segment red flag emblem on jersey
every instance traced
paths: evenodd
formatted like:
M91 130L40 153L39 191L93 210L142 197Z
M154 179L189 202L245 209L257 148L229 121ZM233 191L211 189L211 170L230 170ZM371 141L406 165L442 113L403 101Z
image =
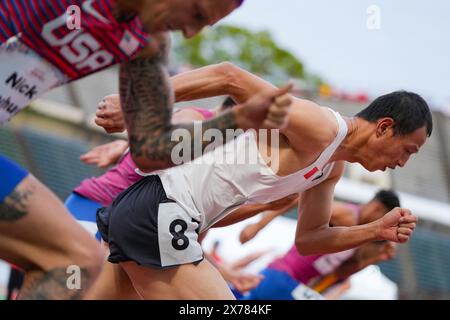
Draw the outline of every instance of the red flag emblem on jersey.
M304 177L306 180L310 178L316 173L320 170L316 167L314 167L314 168L304 175Z

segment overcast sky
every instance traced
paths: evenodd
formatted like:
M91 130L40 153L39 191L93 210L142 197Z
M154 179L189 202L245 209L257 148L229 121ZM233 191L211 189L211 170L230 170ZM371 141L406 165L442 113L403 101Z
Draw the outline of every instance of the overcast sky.
M381 0L377 1L357 0L245 0L242 7L220 23L234 24L256 30L269 30L280 45L296 54L305 64L308 70L317 74L337 88L353 91L364 90L373 95L399 89L413 90L421 94L440 107L444 107L450 112L450 0ZM381 19L377 20L378 12Z

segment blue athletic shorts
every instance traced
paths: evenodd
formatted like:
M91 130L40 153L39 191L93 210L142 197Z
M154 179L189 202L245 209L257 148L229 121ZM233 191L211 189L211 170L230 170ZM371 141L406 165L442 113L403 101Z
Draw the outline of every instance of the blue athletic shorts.
M299 282L292 278L288 273L274 269L266 268L261 273L264 277L258 286L242 298L242 300L295 300L291 293L299 284Z
M91 234L98 240L100 241L101 237L98 231L96 220L96 216L97 210L103 206L99 203L81 196L73 192L65 201L65 206L80 224Z
M28 175L27 171L16 164L9 159L1 155L0 156L0 203L3 202L6 197L11 194L18 184Z
M260 273L265 277L258 286L242 298L242 300L322 300L325 298L319 293L293 278L286 272L268 268L266 268Z

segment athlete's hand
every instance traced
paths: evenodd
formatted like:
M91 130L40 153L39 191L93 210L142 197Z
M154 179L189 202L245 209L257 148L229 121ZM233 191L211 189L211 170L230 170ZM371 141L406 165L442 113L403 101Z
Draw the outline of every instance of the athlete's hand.
M105 97L99 102L96 114L95 123L99 126L104 128L107 133L111 133L122 132L125 130L125 124L121 108L120 100L120 96L117 94L113 94Z
M257 287L263 278L263 276L261 275L249 274L239 273L238 275L231 279L230 283L232 284L235 289L242 293L249 291Z
M87 164L95 165L101 168L105 168L116 163L128 147L128 142L123 140L118 140L102 145L96 147L84 154L80 156L80 160Z
M242 104L236 106L233 110L235 113L236 121L239 127L245 130L253 128L254 129L264 128L269 129L282 129L287 125L288 115L292 101L291 97L287 94L293 89L293 84L290 83L279 89L273 89L262 92L255 95Z
M412 214L410 210L402 208L395 208L389 212L382 218L376 221L377 225L377 238L381 240L386 240L395 242L404 243L408 241L412 234L416 226L418 218Z
M242 293L249 291L257 287L263 278L263 276L258 274L257 275L253 274L247 274L240 271L241 270L236 270L225 264L219 266L219 271L223 277L226 281L232 284L235 289Z
M396 243L389 241L383 244L382 244L377 257L378 262L381 262L390 260L394 258L396 254Z
M358 259L363 266L364 267L371 264L377 264L377 263L390 260L395 257L396 251L396 243L389 241L384 241L380 242L374 242L368 243L358 248L356 255Z
M248 225L240 232L239 239L241 243L242 244L243 244L249 241L254 238L261 229L257 223L255 223L253 224Z

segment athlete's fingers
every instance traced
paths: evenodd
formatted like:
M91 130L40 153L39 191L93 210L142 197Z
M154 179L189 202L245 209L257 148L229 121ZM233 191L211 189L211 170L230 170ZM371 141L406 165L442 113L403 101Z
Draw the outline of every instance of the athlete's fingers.
M97 166L101 168L105 168L109 166L110 164L110 163L109 159L101 159L97 162Z
M275 107L271 107L266 117L268 120L273 122L281 124L285 122L287 122L288 118L289 109L284 108L282 109L278 109Z
M106 105L104 101L101 101L98 105L97 109L100 110L104 110L106 107Z
M409 239L410 237L406 235L402 234L397 234L398 241L401 243L406 243Z
M267 90L259 94L260 98L264 101L272 103L274 103L277 97L281 97L281 96L285 95L292 90L293 86L293 84L292 83L288 83L288 84L280 88L273 89L269 90Z
M399 208L400 210L400 214L403 216L408 216L412 215L412 214L411 210L404 208Z
M274 122L268 119L266 119L263 124L263 128L270 129L284 129L287 125L287 121L279 122Z
M97 147L85 153L80 156L80 159L88 159L98 157L99 151L98 153Z
M272 121L275 122L280 122L280 123L286 120L287 118L287 112L281 111L283 112L268 112L268 114L266 116L267 119Z
M281 107L284 106L288 106L292 103L292 99L289 94L284 94L286 95L276 97L274 103L275 101L275 104Z
M416 223L418 222L418 218L416 216L412 215L406 215L402 217L399 220L399 224L408 223Z
M110 119L97 118L94 120L97 125L105 128L106 127L110 127L114 124L113 123Z
M80 158L81 161L87 164L97 164L98 160L98 158L96 157L91 157L87 158Z
M294 86L292 82L289 81L286 85L283 86L278 89L273 91L273 95L271 96L275 97L273 98L280 97L287 94L292 91L293 87Z
M414 231L408 228L398 228L397 231L399 234L408 235L406 236L411 236L413 232Z
M122 118L121 114L117 112L104 109L96 111L96 115L97 117L106 118L120 119Z
M272 129L279 129L284 128L287 124L287 120L284 118L280 118L268 116L266 120L271 126Z
M403 228L407 228L412 229L414 230L416 226L416 223L401 223L403 224L399 224L399 227Z
M290 109L288 106L280 106L276 104L272 104L269 108L268 113L273 116L278 117L286 117Z
M80 156L80 159L84 160L88 160L98 158L98 156L95 152L94 154L91 150L91 152L89 152Z
M286 119L286 115L275 115L271 113L269 113L266 118L271 121L277 123L283 123Z

